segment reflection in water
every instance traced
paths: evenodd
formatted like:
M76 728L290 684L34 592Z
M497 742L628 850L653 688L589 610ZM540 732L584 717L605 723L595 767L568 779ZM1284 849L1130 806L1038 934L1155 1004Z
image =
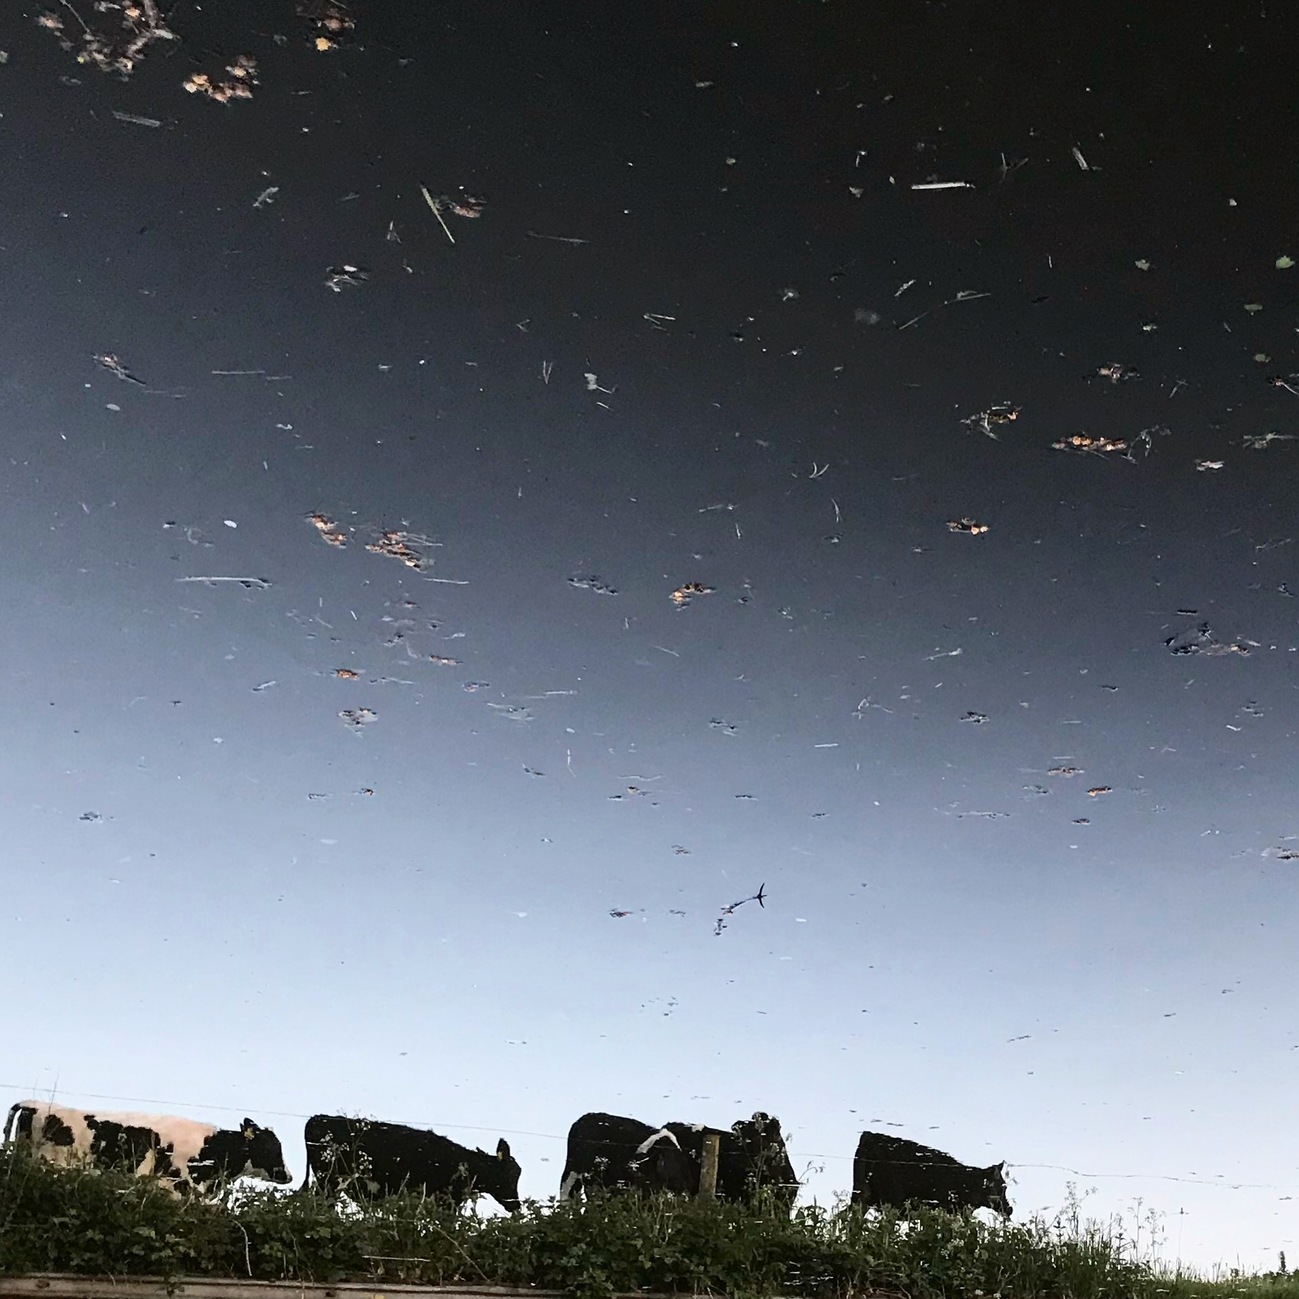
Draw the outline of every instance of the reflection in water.
M0 938L16 983L7 1008L5 1099L201 1116L219 1133L275 1122L289 1169L306 1166L310 1115L380 1113L471 1151L507 1136L524 1198L555 1194L574 1115L677 1114L714 1123L721 1142L774 1109L802 1204L868 1195L1055 1213L1077 1185L1102 1218L1139 1200L1164 1215L1169 1256L1267 1267L1292 1242L1299 1153L1289 1120L1295 1052L1293 710L1294 251L1275 215L1292 96L1275 5L1166 23L1132 12L1117 46L1083 13L992 24L940 3L866 20L851 6L686 7L665 30L652 10L571 3L497 17L473 3L167 9L70 1L5 33L6 288L0 406L7 447L6 551L9 885ZM643 1181L689 1181L700 1156L651 1123L624 1162ZM126 1122L112 1149L158 1157L149 1124ZM859 1147L866 1136L910 1153L904 1171Z

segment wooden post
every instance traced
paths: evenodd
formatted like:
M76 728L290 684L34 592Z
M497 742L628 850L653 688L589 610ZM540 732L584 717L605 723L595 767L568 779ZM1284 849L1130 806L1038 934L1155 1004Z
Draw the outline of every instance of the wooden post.
M720 1134L706 1132L703 1136L702 1152L698 1198L710 1200L715 1198L720 1146Z

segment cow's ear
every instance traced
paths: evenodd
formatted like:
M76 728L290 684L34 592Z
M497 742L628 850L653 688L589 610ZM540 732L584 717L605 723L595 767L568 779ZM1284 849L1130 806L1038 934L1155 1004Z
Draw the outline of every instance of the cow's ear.
M258 1130L256 1123L250 1117L245 1117L241 1129L241 1133L246 1140L252 1140Z
M504 1161L510 1157L510 1149L508 1144L503 1138L498 1140L497 1151L497 1159Z

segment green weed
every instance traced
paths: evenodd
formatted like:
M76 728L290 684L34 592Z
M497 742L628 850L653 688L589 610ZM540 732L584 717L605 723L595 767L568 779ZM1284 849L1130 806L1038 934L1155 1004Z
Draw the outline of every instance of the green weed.
M809 1206L787 1216L771 1203L750 1207L670 1197L607 1196L555 1205L527 1204L518 1216L485 1217L412 1193L341 1208L314 1192L245 1191L216 1202L179 1198L156 1184L124 1174L44 1165L15 1148L0 1158L0 1275L57 1272L140 1277L216 1276L327 1282L348 1279L440 1285L498 1285L562 1290L580 1299L644 1292L728 1296L732 1299L852 1299L873 1294L932 1299L1299 1299L1299 1282L1285 1267L1257 1276L1204 1277L1162 1267L1156 1260L1158 1216L1139 1218L1135 1229L1084 1220L1076 1194L1055 1219L990 1225L930 1209L907 1218L895 1212Z

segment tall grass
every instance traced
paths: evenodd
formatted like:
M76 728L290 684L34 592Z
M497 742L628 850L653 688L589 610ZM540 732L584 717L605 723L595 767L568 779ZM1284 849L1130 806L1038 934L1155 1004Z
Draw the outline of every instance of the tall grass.
M218 1202L178 1198L157 1184L123 1174L52 1168L14 1149L0 1160L0 1273L62 1272L167 1277L195 1275L312 1281L363 1280L433 1284L508 1285L562 1290L583 1299L646 1291L725 1295L740 1299L846 1299L871 1292L960 1299L1229 1299L1237 1295L1299 1299L1299 1283L1282 1270L1263 1276L1209 1280L1160 1268L1152 1259L1153 1236L1084 1221L1079 1200L1055 1219L989 1226L977 1219L924 1210L909 1220L894 1212L802 1208L788 1218L770 1204L753 1208L664 1197L606 1197L552 1206L529 1203L516 1217L484 1217L415 1195L388 1197L342 1212L314 1192L247 1191Z

